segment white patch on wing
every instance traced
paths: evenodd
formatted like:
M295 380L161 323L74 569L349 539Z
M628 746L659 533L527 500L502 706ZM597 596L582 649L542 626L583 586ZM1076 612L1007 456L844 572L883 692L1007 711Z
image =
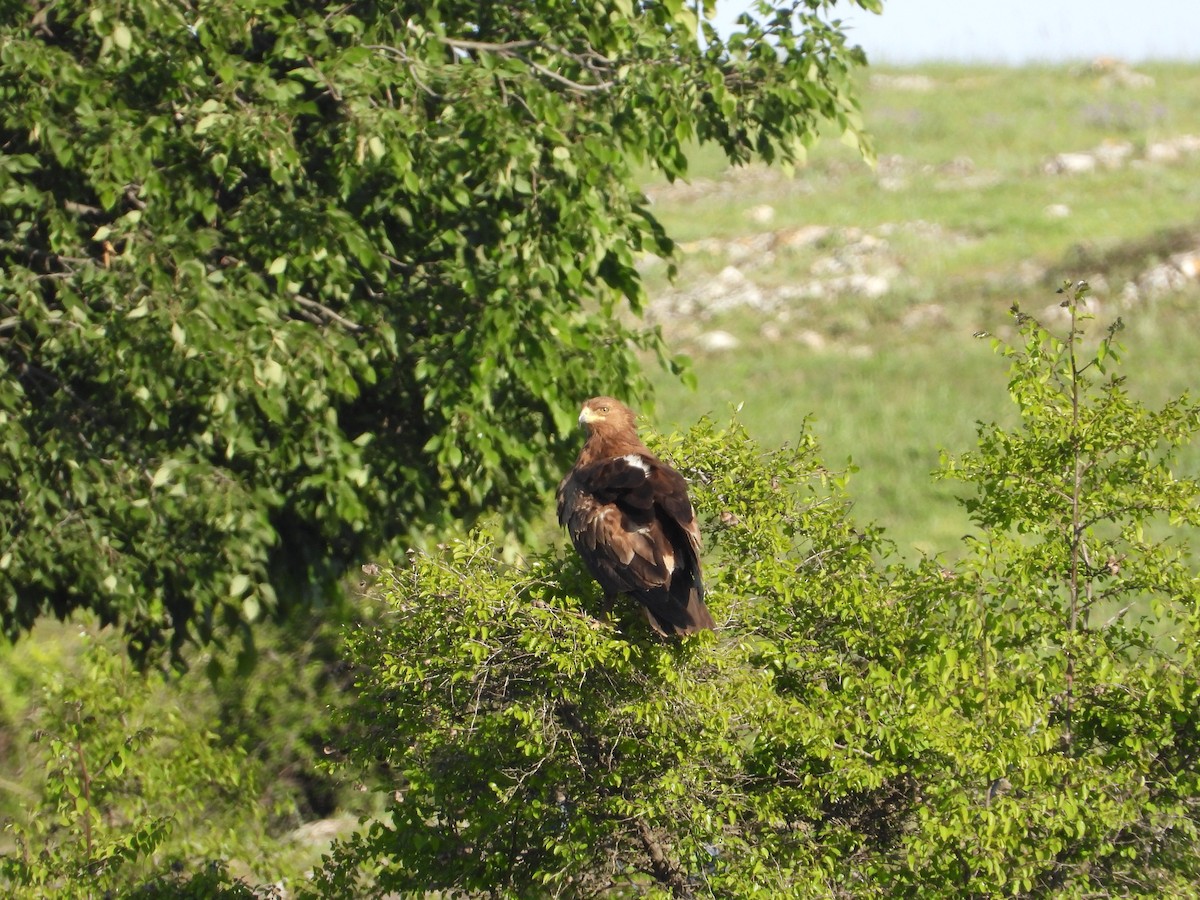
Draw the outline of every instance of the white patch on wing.
M645 476L649 474L649 467L645 460L640 456L636 454L628 454L622 457L630 466L641 470Z

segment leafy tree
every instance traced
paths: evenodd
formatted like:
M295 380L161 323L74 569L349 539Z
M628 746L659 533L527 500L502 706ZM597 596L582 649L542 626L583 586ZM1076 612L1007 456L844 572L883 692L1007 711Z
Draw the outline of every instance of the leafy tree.
M856 138L860 130L848 74L864 58L819 14L827 3L764 3L727 39L712 29L713 2L333 3L226 0L203 4L1 0L0 10L0 560L3 628L15 634L43 613L86 607L124 625L138 646L209 639L285 606L309 601L345 569L389 542L500 510L511 525L525 522L565 463L578 399L603 389L644 396L636 348L662 349L655 334L627 323L645 299L635 264L642 253L668 255L673 247L629 177L635 163L683 176L691 142L715 143L732 159L799 160L823 119Z
M1109 368L1118 356L1115 329L1089 342L1071 288L1065 339L1020 315L1009 386L1022 420L1013 431L981 424L978 450L947 461L946 472L976 488L966 502L979 530L961 564L891 562L886 541L850 522L838 481L822 468L809 437L796 448L762 455L739 427L718 431L709 424L653 444L687 476L705 529L708 597L719 631L683 642L657 641L628 607L610 614L574 556L537 555L514 567L500 562L489 539L478 537L410 558L378 586L385 611L375 628L350 637L359 686L346 753L391 800L388 814L336 848L316 875L313 894L381 896L429 890L498 896L627 894L796 897L1195 896L1200 861L1200 583L1175 526L1200 520L1197 483L1171 472L1173 450L1200 429L1200 409L1185 397L1152 411L1133 400Z
M1024 345L999 347L1012 363L1009 391L1022 417L1017 432L981 425L978 451L946 460L945 475L975 484L977 492L965 505L981 532L960 575L964 582L953 624L959 643L946 663L957 707L979 724L962 745L961 773L1001 793L982 808L948 776L920 824L928 835L974 820L913 861L924 876L991 884L1008 892L1041 895L1195 896L1199 865L1200 660L1200 585L1183 534L1200 523L1200 482L1173 472L1174 453L1200 431L1200 407L1185 395L1153 411L1132 398L1111 367L1119 361L1119 319L1093 340L1079 308L1088 286L1081 281L1060 291L1068 325L1062 338L1014 307Z

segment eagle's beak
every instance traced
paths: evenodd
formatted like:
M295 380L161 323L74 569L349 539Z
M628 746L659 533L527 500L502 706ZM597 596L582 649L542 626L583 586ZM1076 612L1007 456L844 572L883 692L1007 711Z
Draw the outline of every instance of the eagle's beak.
M581 410L578 420L579 424L582 426L590 424L602 418L594 412L591 408L584 406Z

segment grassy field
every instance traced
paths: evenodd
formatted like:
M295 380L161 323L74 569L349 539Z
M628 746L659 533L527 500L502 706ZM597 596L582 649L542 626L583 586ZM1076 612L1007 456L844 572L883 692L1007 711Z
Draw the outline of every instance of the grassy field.
M670 283L661 269L648 270L653 317L674 351L692 356L699 387L694 393L664 374L659 378L656 425L684 428L705 412L722 419L737 404L752 435L770 447L793 439L809 417L832 466L851 460L860 470L850 482L860 518L880 523L905 553L954 553L969 525L949 485L931 480L941 449L957 452L973 447L977 420L1013 422L1004 363L976 332L1008 335L1011 304L1053 322L1057 287L1064 278L1087 279L1094 286L1097 331L1118 315L1125 321L1126 371L1134 395L1153 403L1189 388L1196 379L1200 332L1200 67L1148 66L1135 71L1118 64L1036 69L933 68L873 71L863 82L864 112L880 162L872 170L835 139L822 142L794 178L766 168L730 170L701 153L688 184L646 183L656 212L682 247L679 276Z

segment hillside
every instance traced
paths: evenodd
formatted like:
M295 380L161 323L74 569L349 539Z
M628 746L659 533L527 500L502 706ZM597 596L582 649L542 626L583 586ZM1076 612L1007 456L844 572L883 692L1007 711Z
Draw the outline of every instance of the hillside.
M651 319L662 327L672 349L692 357L699 390L691 391L664 375L659 378L657 421L665 427L690 423L706 412L720 418L738 404L751 433L769 446L790 441L809 415L833 466L850 460L861 469L850 483L861 518L878 521L906 552L954 552L968 524L949 487L928 479L943 449L962 451L973 444L976 421L1008 417L1004 365L981 335L1007 332L1011 304L1053 321L1056 289L1066 277L1091 282L1098 326L1122 316L1135 393L1153 401L1191 386L1200 337L1200 67L1129 66L1108 59L1086 66L1037 69L936 68L874 71L863 88L864 117L874 137L878 164L869 168L834 139L825 139L795 175L761 167L728 170L701 159L688 183L648 182L647 195L680 247L679 275L672 283L661 266L650 266Z

